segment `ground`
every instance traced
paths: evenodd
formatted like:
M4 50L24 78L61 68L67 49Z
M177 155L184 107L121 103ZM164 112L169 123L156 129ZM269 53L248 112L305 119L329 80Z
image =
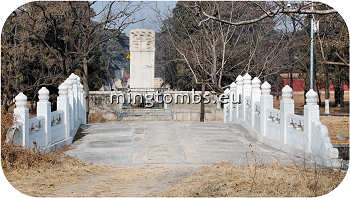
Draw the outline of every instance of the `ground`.
M80 131L75 142L69 147L59 151L62 157L61 164L49 166L42 168L32 168L5 172L8 179L13 186L22 192L34 196L265 196L315 196L327 193L336 187L342 180L345 175L345 171L319 168L315 169L304 167L303 159L293 158L282 152L257 142L249 136L246 130L236 125L227 126L220 123L168 122L111 122L109 123L88 125L86 129Z

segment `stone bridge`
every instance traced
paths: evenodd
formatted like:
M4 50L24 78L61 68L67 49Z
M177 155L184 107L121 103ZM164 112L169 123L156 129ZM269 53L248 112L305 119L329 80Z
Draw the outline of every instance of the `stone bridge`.
M279 161L285 164L297 164L302 165L304 160L259 142L248 134L246 129L237 124L225 124L217 122L205 123L193 122L149 121L140 121L136 122L112 122L96 124L88 124L81 134L81 138L74 142L71 149L66 153L84 161L98 163L128 167L147 165L147 164L193 166L208 164L224 161L228 161L234 164L241 165L245 165L257 162L260 163L271 163Z
M226 103L223 110L218 110L216 105L208 105L211 112L207 112L206 123L192 122L198 119L199 113L180 112L190 121L185 122L173 115L163 121L156 117L149 116L148 122L138 120L138 122L110 122L98 124L86 124L85 116L86 108L85 94L79 81L79 77L73 74L59 86L58 111L51 112L48 89L42 88L39 92L38 113L37 117L29 118L26 98L21 92L16 98L16 107L14 111L16 119L12 140L15 144L48 152L72 143L74 138L81 137L78 141L73 142L73 149L66 152L85 161L104 163L123 166L132 166L148 164L168 164L199 165L217 162L225 160L237 164L249 164L251 160L255 162L268 163L279 161L288 164L314 163L328 167L340 167L338 150L332 146L326 126L322 125L319 119L319 109L317 103L317 93L311 90L306 94L307 98L303 116L294 114L294 102L292 98L292 89L287 85L282 90L282 99L280 103L280 109L273 109L273 100L269 83L265 81L260 87L260 81L255 77L252 81L249 74L239 76L224 93L228 95L228 99L221 103ZM79 126L85 129L76 137ZM173 105L166 107L162 110L176 109ZM224 120L218 119L222 111ZM155 118L159 121L149 121ZM191 109L191 105L184 108ZM192 118L192 114L198 117Z

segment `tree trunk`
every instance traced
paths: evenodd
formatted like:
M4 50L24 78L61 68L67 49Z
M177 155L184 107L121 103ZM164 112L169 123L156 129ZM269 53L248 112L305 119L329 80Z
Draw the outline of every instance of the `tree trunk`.
M317 92L318 98L318 104L320 107L322 103L320 90L321 88L320 82L318 80L316 75L314 75L314 87Z
M3 110L3 115L6 115L8 111L9 107L7 97L7 95L3 98L2 103L3 101L3 105L2 105L3 107L2 112Z
M324 65L325 77L325 113L329 114L329 101L330 95L329 80L328 66L326 65Z
M340 106L343 107L344 107L344 81L341 80L340 87Z
M318 104L321 108L322 103L321 99L321 95L319 87L317 87L318 100L319 101Z
M203 97L205 93L205 88L206 84L203 82L202 81L202 86L201 99L200 114L200 122L204 122L205 112L204 99Z
M89 92L88 79L87 81L88 77L88 69L87 60L85 56L83 59L83 77L82 75L83 88L86 94L86 120L88 123L89 111Z
M34 114L35 112L34 103L34 99L35 101L34 96L30 102L30 112Z
M304 95L303 93L304 97L304 106L306 103L306 94L308 91L308 85L305 79L304 82Z
M329 67L325 66L325 99L329 100L330 96L329 80L328 68Z
M334 87L334 91L335 103L335 107L340 106L341 94L341 84L340 79L337 79L335 82Z

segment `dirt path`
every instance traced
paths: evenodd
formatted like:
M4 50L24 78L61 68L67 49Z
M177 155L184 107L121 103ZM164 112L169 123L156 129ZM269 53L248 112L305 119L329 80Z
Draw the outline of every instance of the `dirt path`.
M63 186L56 191L55 195L58 196L125 196L131 197L138 196L152 196L152 194L156 194L174 186L182 180L190 176L196 168L192 167L176 166L162 166L146 165L146 166L134 168L112 168L104 174L99 176L93 175L86 178L75 184Z

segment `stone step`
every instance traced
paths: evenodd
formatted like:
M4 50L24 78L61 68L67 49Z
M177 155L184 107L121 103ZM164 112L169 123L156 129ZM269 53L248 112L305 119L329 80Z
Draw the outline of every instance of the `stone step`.
M160 120L158 121L172 120L172 114L170 110L162 109L125 109L122 112L124 113L124 117L123 115L122 120Z

